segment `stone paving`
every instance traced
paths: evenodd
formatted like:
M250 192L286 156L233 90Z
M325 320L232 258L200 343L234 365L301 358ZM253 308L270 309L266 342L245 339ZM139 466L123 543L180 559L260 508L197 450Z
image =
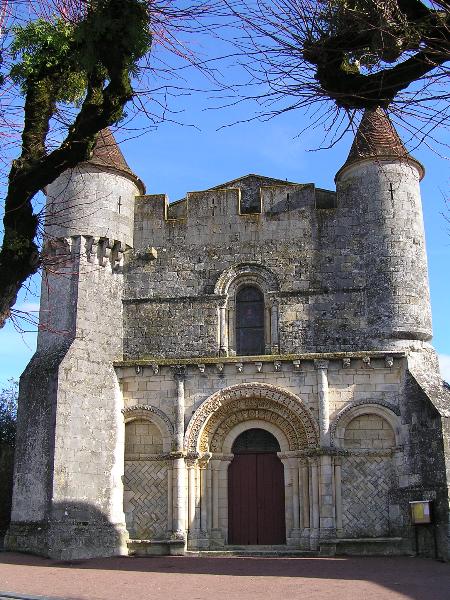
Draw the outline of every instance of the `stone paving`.
M67 562L59 562L34 556L3 552L0 556L0 600L44 597L48 599L93 600L222 600L295 600L299 599L318 600L450 600L450 565L429 559L403 557L279 558L208 558L174 557L134 558L123 557Z

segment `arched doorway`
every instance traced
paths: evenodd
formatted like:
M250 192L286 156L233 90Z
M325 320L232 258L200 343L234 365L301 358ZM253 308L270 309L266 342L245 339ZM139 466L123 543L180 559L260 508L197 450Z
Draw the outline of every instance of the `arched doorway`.
M265 545L284 544L286 540L284 482L284 467L276 453L281 450L276 438L265 429L247 429L235 439L232 449L234 456L228 471L228 540L229 544L248 545Z

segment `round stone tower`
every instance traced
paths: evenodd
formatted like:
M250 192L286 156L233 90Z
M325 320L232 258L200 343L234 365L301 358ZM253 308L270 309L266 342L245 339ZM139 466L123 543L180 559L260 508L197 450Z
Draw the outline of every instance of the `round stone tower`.
M63 559L127 553L127 535L122 504L124 439L121 394L112 362L122 358L123 338L123 282L122 263L124 251L133 246L134 205L136 196L144 192L144 186L129 168L110 131L105 129L100 134L91 159L62 175L48 187L44 248L45 271L43 277L37 351L21 378L18 421L18 440L11 526L5 543L11 550L30 551Z
M110 130L106 129L100 132L91 160L63 173L47 189L46 219L45 232L47 238L60 238L81 235L118 241L131 247L133 243L134 197L145 192L144 185L129 168Z
M338 202L352 217L354 236L360 236L362 261L365 278L366 324L365 343L370 347L381 349L396 346L404 347L419 342L430 340L432 335L427 265L422 210L419 183L424 175L422 164L409 155L384 110L366 110L347 159L336 175Z
M101 266L105 268L104 277L114 285L121 284L121 277L109 278L111 274L117 275L123 260L124 251L133 246L134 208L136 196L145 192L144 185L128 166L110 130L106 129L100 132L91 159L65 172L48 186L44 236L44 259L47 266L41 298L39 346L57 343L61 331L74 333L76 328L74 308L76 304L72 296L73 286L69 286L68 278L73 279L75 274L78 288L97 271L91 267ZM78 273L83 273L83 279L78 279Z

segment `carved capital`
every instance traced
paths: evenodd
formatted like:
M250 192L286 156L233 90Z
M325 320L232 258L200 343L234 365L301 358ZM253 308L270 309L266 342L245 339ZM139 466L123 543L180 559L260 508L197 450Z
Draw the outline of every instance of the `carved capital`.
M185 453L182 451L171 451L169 457L173 460L183 458L185 457Z
M314 360L314 367L318 370L327 370L329 366L329 361L327 360L323 360L319 359L321 360Z
M212 454L210 453L204 453L198 460L198 465L200 469L206 469L210 460L212 456Z
M184 381L186 377L187 373L187 370L185 365L173 365L171 367L173 374L174 378L178 381Z

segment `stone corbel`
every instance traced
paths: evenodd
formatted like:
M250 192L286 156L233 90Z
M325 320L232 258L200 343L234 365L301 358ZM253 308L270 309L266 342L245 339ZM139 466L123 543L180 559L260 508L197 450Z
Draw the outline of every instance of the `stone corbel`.
M111 264L113 269L117 269L123 266L124 260L124 253L127 247L119 241L115 240L111 255Z
M223 375L224 368L224 364L222 363L216 363L216 369L219 374L219 375Z
M371 358L368 356L362 358L363 368L371 368Z
M97 249L97 258L99 266L106 266L111 260L111 253L114 245L114 241L107 238L99 238Z
M97 253L98 239L90 236L86 236L85 241L85 249L87 261L91 263L96 263Z

